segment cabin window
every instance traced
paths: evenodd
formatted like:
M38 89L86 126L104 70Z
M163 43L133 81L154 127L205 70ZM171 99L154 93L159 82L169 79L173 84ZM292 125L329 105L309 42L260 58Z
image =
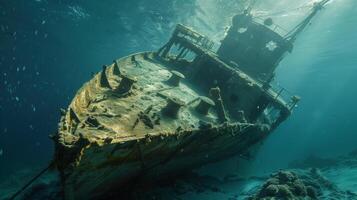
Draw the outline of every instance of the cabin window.
M170 50L169 55L173 57L177 60L180 59L182 60L183 59L189 62L192 62L197 56L197 54L189 49L183 46L179 43L177 44L175 44Z
M183 47L180 45L176 43L171 47L171 48L169 52L170 57L171 56L175 56L176 57L181 51L182 49L183 51Z
M197 54L191 51L187 51L189 52L185 54L182 58L190 62L193 62L197 56Z

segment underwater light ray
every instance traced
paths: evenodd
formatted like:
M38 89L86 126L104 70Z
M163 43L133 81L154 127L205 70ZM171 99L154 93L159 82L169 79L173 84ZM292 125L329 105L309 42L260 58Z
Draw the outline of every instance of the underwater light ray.
M326 149L328 138L318 144L317 137L334 138L336 134L346 135L346 139L340 139L341 144L348 143L348 132L330 128L326 132L320 129L329 120L328 117L335 112L350 113L357 113L355 107L349 100L345 99L347 90L350 97L357 94L353 88L356 71L356 60L354 57L356 42L353 35L356 31L357 18L351 15L355 10L357 1L351 0L347 0L339 1L335 0L328 3L326 9L318 18L319 24L315 20L312 25L297 41L294 51L281 64L277 73L277 79L284 84L291 90L297 92L303 96L300 107L296 112L293 121L289 121L286 127L277 134L270 140L270 144L263 149L266 151L261 153L260 159L267 161L264 157L268 154L276 155L279 151L274 150L276 143L275 142L287 140L285 133L292 129L295 136L294 140L297 144L292 147L278 147L282 149L287 148L292 152L287 154L285 158L280 158L286 163L290 157L297 158L302 156L301 149L306 149L306 155L316 150L316 154L321 154L325 151L324 155L332 153L338 149ZM309 120L305 118L312 113L322 113L320 117ZM347 146L339 149L339 152L346 151L350 151L351 146ZM304 123L304 129L294 129L302 125L298 123ZM343 122L342 113L340 118L336 119L337 122ZM323 97L317 102L315 96ZM309 123L305 126L307 120Z

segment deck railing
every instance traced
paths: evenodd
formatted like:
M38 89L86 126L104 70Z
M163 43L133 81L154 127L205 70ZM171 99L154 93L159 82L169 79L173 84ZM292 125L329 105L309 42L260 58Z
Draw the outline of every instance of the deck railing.
M276 93L273 93L274 97L274 99L279 100L284 102L287 107L289 107L290 110L293 110L296 106L298 102L300 99L301 98L295 95L291 92L285 88L280 85L280 84L276 82L273 82L269 85L271 85L271 89Z

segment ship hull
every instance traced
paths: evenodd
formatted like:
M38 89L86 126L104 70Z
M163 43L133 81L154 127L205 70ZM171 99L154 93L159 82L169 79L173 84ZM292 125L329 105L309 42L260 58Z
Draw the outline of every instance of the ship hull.
M106 199L120 195L134 188L137 184L176 176L193 169L211 163L230 158L235 155L247 155L254 145L265 139L288 115L284 106L273 91L265 91L261 85L240 72L231 68L209 53L202 55L195 61L189 65L193 69L197 67L204 71L216 74L222 71L231 78L223 81L227 87L213 88L208 94L205 81L210 80L211 75L202 76L200 72L196 72L196 76L175 85L171 83L173 75L182 76L173 70L182 68L182 66L176 66L177 62L163 58L154 52L148 52L135 54L115 60L113 64L106 66L79 90L66 111L62 110L62 115L59 125L58 134L53 138L55 142L55 162L61 175L64 196L65 200L88 199ZM265 113L275 113L267 108L275 108L284 115L279 115L273 120ZM216 100L212 103L201 95L205 93ZM201 105L205 99L205 105L212 106L203 113ZM178 105L175 116L171 113ZM122 88L127 89L127 93L122 93ZM238 102L233 100L239 95ZM207 65L211 70L204 70ZM187 75L193 71L185 71ZM236 111L237 107L244 111ZM226 113L226 108L229 112L230 116ZM233 92L238 94L228 95ZM269 107L266 101L270 102ZM128 86L131 81L132 85Z
M77 164L75 168L64 170L63 173L66 178L64 180L65 199L101 199L115 195L120 195L126 192L137 183L148 181L152 181L179 174L191 169L247 152L254 145L268 135L269 129L261 125L243 124L232 124L205 130L190 132L186 132L179 135L163 136L157 136L150 138L145 138L120 144L110 144L102 146L90 145L84 148L81 153L81 160Z

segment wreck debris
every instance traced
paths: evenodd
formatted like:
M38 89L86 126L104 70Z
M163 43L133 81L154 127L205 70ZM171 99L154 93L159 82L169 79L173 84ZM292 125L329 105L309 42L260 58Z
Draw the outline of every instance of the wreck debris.
M99 127L101 125L98 120L98 119L93 116L88 116L85 121L84 123L91 127Z
M139 116L135 121L132 127L132 129L133 131L138 124L140 120Z
M118 76L122 75L121 74L119 64L117 60L114 60L113 63L114 63L112 71L113 75Z
M74 110L70 107L69 110L69 116L68 123L64 122L63 123L63 124L67 124L68 126L68 130L73 134L77 129L80 122L80 120Z
M131 57L131 61L135 66L136 67L140 66L138 61L137 60L135 55L132 55Z
M154 128L154 124L151 119L148 115L147 113L141 112L140 112L138 116L138 117L140 120L141 121L148 127L152 129Z
M149 59L149 53L148 52L144 52L143 57L145 60Z
M140 111L138 115L138 117L135 121L132 127L133 130L138 124L141 120L143 122L145 126L150 127L148 128L152 129L154 128L154 124L157 124L158 117L157 113L154 113L150 118L149 114L152 109L153 109L153 105L151 105L147 108L146 108L144 112Z
M88 90L86 88L83 93L83 102L85 105L85 107L89 108L88 107L92 102L91 103L91 98Z
M163 108L162 112L166 115L173 118L177 118L178 115L181 107L185 105L185 103L179 99L178 98L169 96L167 99L167 104L165 108Z
M102 70L100 74L99 86L103 88L106 88L111 89L111 87L108 80L106 73L107 66L105 65L103 65Z
M120 94L125 94L131 91L132 87L135 82L137 82L137 79L134 77L132 77L128 75L122 75L122 78L119 85L114 91L115 93Z
M171 71L171 75L172 74L168 81L166 82L169 84L176 87L179 86L180 82L180 80L185 78L185 76L181 73L177 71Z
M131 62L135 62L133 63L137 62L136 59L135 55L132 55L131 58Z
M291 102L290 110L291 110L295 107L300 100L301 98L299 96L295 95L293 97L292 95Z
M202 96L198 99L200 99L200 101L198 105L196 107L196 111L203 115L207 115L209 111L210 108L215 106L215 105L214 101L213 101L207 97Z
M223 102L220 92L220 88L218 87L214 88L211 88L209 92L215 104L215 107L218 113L219 120L222 122L224 122L228 121L228 117L227 117Z
M69 121L72 122L76 123L80 123L80 120L77 115L72 108L69 108Z

